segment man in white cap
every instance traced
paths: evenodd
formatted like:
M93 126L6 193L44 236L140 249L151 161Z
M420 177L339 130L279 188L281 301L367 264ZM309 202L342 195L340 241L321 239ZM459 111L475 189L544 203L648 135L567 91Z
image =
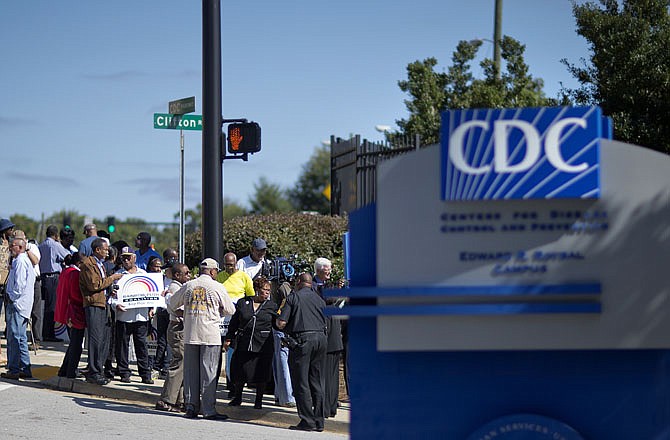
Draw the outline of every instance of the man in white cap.
M217 381L216 373L221 353L221 340L219 326L220 319L235 313L235 307L225 289L216 279L220 268L218 262L211 258L206 258L199 265L199 277L184 284L180 289L167 299L168 310L174 313L183 305L184 333L184 397L186 409L185 418L196 418L199 412L206 419L227 419L227 415L219 414L215 410Z

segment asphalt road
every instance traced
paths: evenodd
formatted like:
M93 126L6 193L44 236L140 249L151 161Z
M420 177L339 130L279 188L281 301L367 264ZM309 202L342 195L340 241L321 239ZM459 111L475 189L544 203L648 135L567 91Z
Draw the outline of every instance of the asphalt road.
M181 438L200 439L218 438L249 439L297 440L303 438L344 440L346 436L324 432L320 433L302 432L238 422L197 420L185 419L178 414L165 413L130 402L118 401L41 389L38 383L0 381L0 406L3 421L0 425L0 439L51 439L60 438L71 440L131 439L135 438L164 440Z

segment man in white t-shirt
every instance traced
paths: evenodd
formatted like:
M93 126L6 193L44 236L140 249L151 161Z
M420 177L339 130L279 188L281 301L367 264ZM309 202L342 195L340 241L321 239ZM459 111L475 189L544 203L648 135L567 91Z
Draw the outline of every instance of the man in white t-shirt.
M264 239L260 238L257 238L253 240L249 255L237 261L237 269L246 272L252 280L261 273L267 250L267 245Z

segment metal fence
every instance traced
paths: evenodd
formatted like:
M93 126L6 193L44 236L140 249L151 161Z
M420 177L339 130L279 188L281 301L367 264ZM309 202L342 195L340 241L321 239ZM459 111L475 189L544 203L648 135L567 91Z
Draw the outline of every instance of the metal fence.
M403 154L421 147L419 136L410 137L402 136L392 136L388 140L379 142L361 141L360 136L357 135L347 140L331 136L331 215L343 215L375 201L376 197L376 165L386 159Z

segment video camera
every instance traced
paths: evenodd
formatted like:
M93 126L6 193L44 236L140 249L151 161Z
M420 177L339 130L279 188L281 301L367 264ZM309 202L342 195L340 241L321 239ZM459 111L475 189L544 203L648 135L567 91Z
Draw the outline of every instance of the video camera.
M261 272L262 275L272 282L276 281L279 284L286 282L291 283L296 275L302 271L309 270L309 264L303 260L299 259L297 254L289 257L278 257L273 260L265 260L262 267Z

